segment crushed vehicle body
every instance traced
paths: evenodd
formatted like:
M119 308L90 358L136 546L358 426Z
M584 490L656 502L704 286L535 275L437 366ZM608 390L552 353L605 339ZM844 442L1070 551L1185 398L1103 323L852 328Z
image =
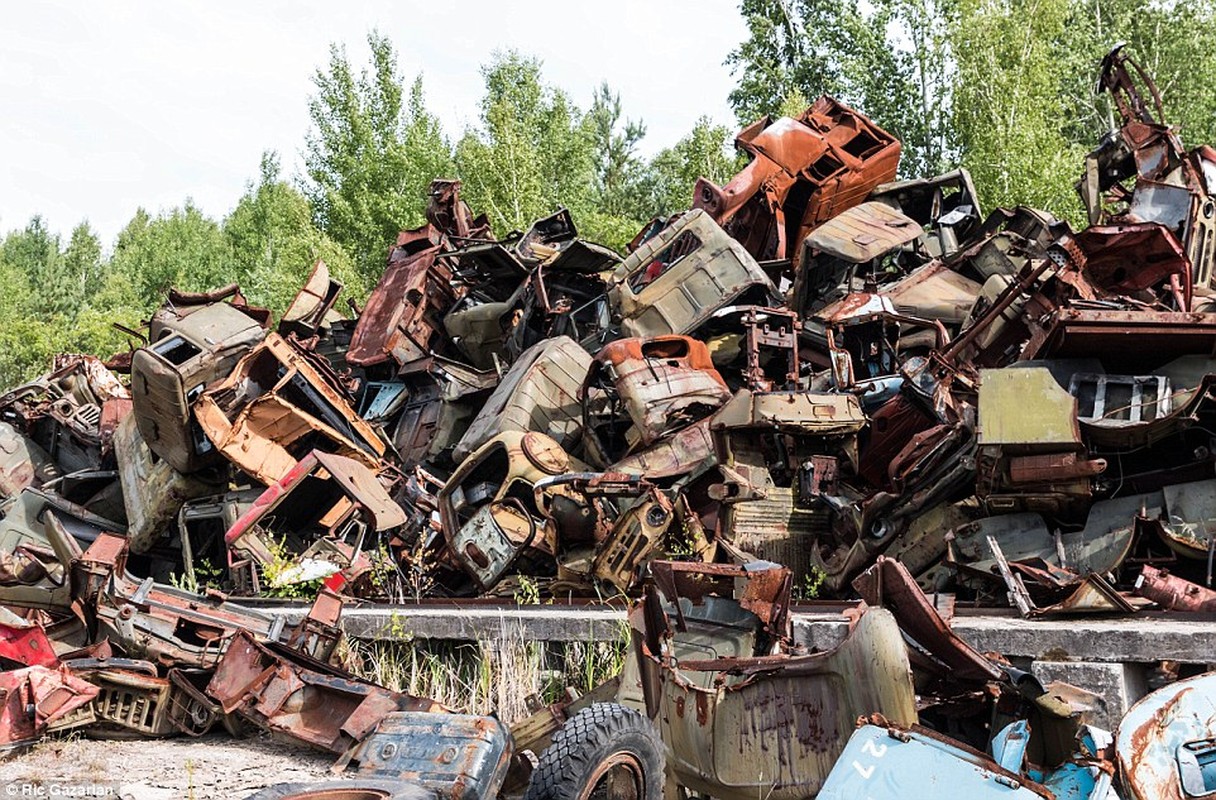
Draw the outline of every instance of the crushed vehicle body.
M227 649L206 690L227 713L239 713L259 726L336 754L344 753L366 738L385 715L396 711L441 712L443 708L432 701L394 692L355 678L323 663L306 660L291 650L258 642L246 632L240 631Z
M227 376L240 358L266 336L264 326L239 308L227 302L220 301L194 306L168 305L155 313L151 325L149 343L133 353L130 370L134 420L149 449L180 473L195 472L221 458L199 427L191 412L191 406L208 384Z
M669 767L679 784L721 798L752 797L759 791L782 797L815 796L844 747L857 716L879 709L909 725L916 720L916 705L907 656L898 628L888 613L879 609L862 614L841 646L824 653L797 655L784 648L788 638L789 570L760 562L745 567L653 562L654 589L646 595L633 624L641 627L637 657L648 715L655 719L669 748ZM743 585L738 597L733 596L736 580Z
M464 461L438 494L437 503L444 536L454 558L482 590L491 589L512 569L539 576L552 575L555 569L555 543L545 536L543 511L538 502L536 488L543 479L576 470L582 465L574 460L552 439L540 433L510 431L494 436ZM551 492L563 492L563 487L555 487Z
M218 450L265 486L282 478L312 449L323 449L361 460L374 467L388 448L378 433L353 410L346 392L326 364L273 332L237 364L232 374L200 395L194 412L205 434L214 442Z
M700 178L693 190L693 207L704 209L759 261L786 259L797 253L808 230L864 200L872 189L895 178L901 147L900 142L859 113L828 96L823 96L798 117L764 118L740 131L735 145L751 157L747 166L722 188Z
M1216 780L1211 771L1213 740L1216 736L1216 675L1208 673L1163 687L1141 699L1124 717L1120 723L1115 743L1119 769L1124 789L1131 800L1180 800L1208 795L1216 790Z
M682 336L662 336L643 339L621 339L606 345L590 365L580 392L588 453L603 465L613 464L633 452L646 448L711 413L727 401L731 394L725 382L714 366L708 348L698 340Z
M453 457L458 463L496 434L510 430L541 432L552 438L567 450L573 449L582 434L581 416L578 412L579 390L592 363L589 354L570 337L558 336L538 343L520 355L487 400L453 450Z
M259 595L262 582L268 580L263 570L285 556L297 557L297 567L279 571L270 579L273 586L304 582L341 572L349 584L364 580L372 567L370 559L407 520L406 513L390 496L375 474L359 461L316 450L300 461L283 479L267 489L232 524L225 533L227 578L236 593Z
M750 254L703 211L693 210L682 215L631 253L614 271L608 299L620 309L622 334L632 337L641 337L691 333L708 320L714 311L731 304L771 304L777 293L775 285Z

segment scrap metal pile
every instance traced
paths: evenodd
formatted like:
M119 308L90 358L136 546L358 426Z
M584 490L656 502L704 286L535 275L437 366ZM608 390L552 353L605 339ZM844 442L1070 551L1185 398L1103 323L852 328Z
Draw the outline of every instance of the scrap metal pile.
M145 345L103 364L86 356L62 356L48 375L0 397L7 517L24 519L50 505L85 544L98 531L126 533L134 573L240 595L312 593L319 579L347 595L372 600L515 593L522 576L553 596L634 594L649 560L663 553L720 563L760 557L791 567L797 584L837 597L882 553L905 564L926 591L953 591L987 605L1011 602L1023 611L1129 608L1117 589L1133 587L1165 607L1213 607L1215 595L1170 573L1211 583L1216 493L1212 389L1216 374L1216 150L1186 149L1133 81L1127 57L1115 50L1101 71L1124 121L1088 158L1079 185L1092 225L1078 232L1044 211L1020 207L983 214L967 172L894 183L901 143L856 112L825 96L797 118L765 119L741 131L737 143L751 162L724 187L698 182L692 210L647 224L624 256L580 238L566 210L498 239L460 200L458 181L434 181L425 226L401 233L365 306L346 318L336 310L340 289L321 262L277 325L233 286L207 294L172 293L149 322ZM39 567L25 529L10 523L0 539L6 584Z
M511 732L498 719L454 714L439 703L358 679L342 666L341 596L322 588L307 615L295 626L286 626L284 618L230 603L215 591L203 596L131 575L128 569L128 540L125 536L100 531L84 551L77 542L80 531L60 509L46 506L22 521L43 530L51 548L45 553L33 544L23 545L44 571L25 573L25 594L5 598L21 615L0 606L0 756L23 750L45 736L73 732L96 738L198 737L211 732L245 736L262 730L295 744L334 754L342 767L354 761L366 772L390 774L397 788L404 782L440 789L452 800L494 796L512 768ZM459 744L466 758L439 760L450 742Z
M580 795L561 784L578 736L604 724L638 742L660 734L672 776L693 793L724 798L914 796L927 779L1017 797L1106 797L1116 771L1129 797L1205 796L1216 788L1212 674L1152 694L1119 723L1117 741L1093 726L1095 696L1060 683L1047 686L955 637L929 598L951 592L980 604L1010 602L1023 614L1216 608L1211 582L1216 541L1216 149L1186 149L1163 120L1153 84L1116 48L1101 66L1124 123L1088 157L1079 187L1091 224L1079 232L1040 209L981 210L967 172L894 183L901 143L858 113L825 96L798 117L759 121L738 135L751 163L723 187L699 181L692 210L647 224L623 256L582 239L565 210L500 239L460 201L458 182L434 181L425 226L400 234L379 285L349 319L336 311L340 288L321 263L276 325L233 286L202 295L173 292L149 322L144 345L107 362L65 354L45 377L0 396L0 603L0 680L0 749L71 728L99 735L190 735L255 726L352 760L386 798L411 781L453 800L524 791L531 800ZM526 580L552 596L641 595L630 616L636 648L620 679L565 709L547 709L514 729L357 679L335 664L343 601L515 594ZM851 598L843 642L816 653L794 643L789 615L793 588ZM317 598L299 626L228 600L274 593ZM653 799L653 769L633 797Z
M549 706L509 728L495 717L457 714L432 701L358 680L335 663L341 647L341 597L323 589L303 621L288 630L280 618L129 576L126 540L104 532L83 553L53 510L47 510L48 537L69 573L50 576L66 589L47 593L40 607L62 613L54 604L72 596L71 611L51 623L34 623L4 611L0 629L0 753L11 753L46 735L73 731L95 737L199 736L214 730L240 736L257 729L336 756L335 771L358 767L335 781L271 786L246 800L315 800L357 797L426 800L554 799L576 795L660 800L664 782L725 800L746 800L762 793L781 798L903 798L940 784L952 796L1093 800L1201 797L1216 789L1210 758L1216 733L1216 672L1193 676L1157 689L1119 719L1112 719L1102 697L1061 682L1044 684L995 655L978 653L957 637L899 562L882 557L856 581L863 599L842 611L840 639L816 652L795 643L791 621L791 570L768 562L733 565L656 560L629 618L634 643L620 676L567 704ZM1114 735L1098 725L1117 722Z

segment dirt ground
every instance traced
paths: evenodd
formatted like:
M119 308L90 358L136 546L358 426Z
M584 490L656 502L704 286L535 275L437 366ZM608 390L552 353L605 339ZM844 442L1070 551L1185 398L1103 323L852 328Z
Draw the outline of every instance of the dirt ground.
M0 800L9 797L98 797L129 800L239 800L263 787L280 782L313 782L336 778L328 771L335 757L282 744L267 737L235 739L225 735L209 735L198 739L182 738L155 740L93 740L77 737L44 741L30 750L0 762Z

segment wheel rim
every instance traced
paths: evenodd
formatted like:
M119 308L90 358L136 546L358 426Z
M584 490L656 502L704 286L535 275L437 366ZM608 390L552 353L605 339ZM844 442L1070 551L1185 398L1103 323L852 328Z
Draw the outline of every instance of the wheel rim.
M592 774L586 784L585 788L576 800L643 800L644 792L644 773L640 761L630 753L614 753L600 764Z

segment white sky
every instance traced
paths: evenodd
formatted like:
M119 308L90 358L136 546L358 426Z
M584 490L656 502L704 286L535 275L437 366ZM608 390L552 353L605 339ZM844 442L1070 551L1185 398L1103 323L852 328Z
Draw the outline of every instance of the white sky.
M76 223L87 218L108 246L140 205L154 213L181 204L188 196L208 214L221 218L236 204L266 148L279 151L286 176L299 172L313 72L327 62L330 42L344 43L353 66L367 63L366 35L373 27L392 37L406 81L421 71L430 109L439 116L450 139L475 122L483 85L479 70L493 50L513 48L542 59L545 80L567 91L580 107L587 108L594 88L604 79L621 94L624 115L645 120L649 131L640 148L648 154L676 142L703 113L732 128L735 122L725 98L734 83L723 59L747 34L734 0L661 0L398 2L367 0L322 3L213 0L206 2L42 1L6 3L0 28L0 233L24 226L35 213L66 237Z

